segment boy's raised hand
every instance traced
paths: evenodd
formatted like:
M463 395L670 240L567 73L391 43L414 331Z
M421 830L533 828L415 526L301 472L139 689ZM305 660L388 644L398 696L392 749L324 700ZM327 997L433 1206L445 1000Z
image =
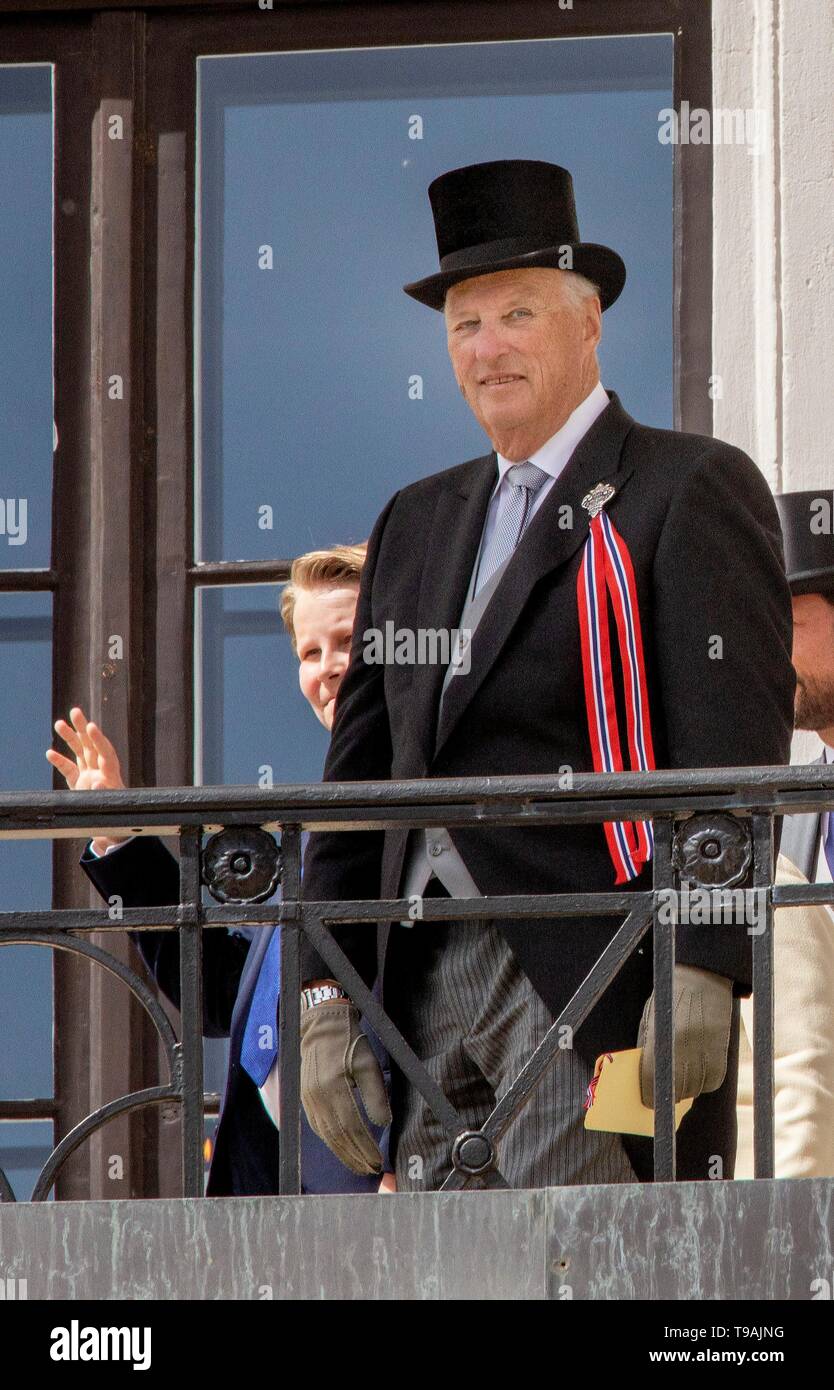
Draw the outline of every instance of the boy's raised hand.
M70 710L71 724L62 719L56 721L54 727L57 734L69 747L75 756L75 761L51 748L46 753L47 759L65 779L71 790L99 790L124 788L118 755L112 744L96 724L87 720L83 710L76 706Z
M124 788L118 755L111 742L94 722L87 720L84 710L76 706L70 710L70 723L62 719L55 721L54 729L74 754L74 760L51 748L46 751L46 758L64 778L69 789L78 791L117 789ZM94 852L101 855L110 846L131 837L117 835L92 841Z

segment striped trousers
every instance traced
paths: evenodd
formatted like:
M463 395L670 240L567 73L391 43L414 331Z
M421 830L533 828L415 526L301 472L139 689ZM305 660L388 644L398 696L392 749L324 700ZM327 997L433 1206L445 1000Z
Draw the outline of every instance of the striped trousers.
M391 926L386 967L385 1003L398 1027L460 1115L465 1129L478 1129L512 1083L554 1020L518 965L500 931L490 920L464 923L416 923L413 928ZM637 1179L619 1135L585 1130L584 1103L592 1069L573 1049L561 1049L524 1107L497 1145L497 1163L505 1179L514 1188L580 1184L633 1182ZM439 1188L452 1169L450 1139L417 1090L394 1068L392 1083L393 1122L391 1145L399 1191L430 1191Z

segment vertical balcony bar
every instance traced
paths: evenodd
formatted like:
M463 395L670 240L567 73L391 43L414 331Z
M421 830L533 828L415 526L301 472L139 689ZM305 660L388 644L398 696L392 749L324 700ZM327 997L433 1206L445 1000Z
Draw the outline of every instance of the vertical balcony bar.
M675 1181L676 1145L674 1107L674 1042L673 1013L675 942L675 924L659 922L657 893L661 889L671 889L674 885L672 854L673 823L671 816L654 819L653 887L655 891L653 937L653 969L655 1012L654 1096L655 1100L654 1181ZM677 909L672 916L677 920Z
M753 1063L754 1130L754 1177L759 1178L772 1178L774 1174L775 1142L774 1127L774 1042L773 909L771 886L775 869L773 862L773 822L770 814L753 815L754 872L753 878L757 911L753 937L754 1052ZM758 911L763 897L764 913Z
M279 1191L282 1196L300 1194L300 992L301 988L300 955L301 909L299 905L301 880L301 839L299 825L289 825L282 828L283 882L281 920L281 982L279 1004L279 1051L280 1139Z
M203 1115L203 1012L200 848L202 833L200 826L181 829L179 839L180 861L180 901L185 913L179 929L180 971L182 1122L182 1151L183 1195L187 1197L204 1195L203 1166L204 1120Z

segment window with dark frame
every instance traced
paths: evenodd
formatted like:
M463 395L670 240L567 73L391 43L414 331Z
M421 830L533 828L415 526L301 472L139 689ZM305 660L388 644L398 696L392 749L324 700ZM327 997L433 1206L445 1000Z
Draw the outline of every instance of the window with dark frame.
M405 480L483 451L464 414L443 426L443 458L434 461L431 412L416 410L403 384L416 375L445 422L454 403L437 323L402 296L401 283L431 269L433 250L424 186L440 168L505 155L534 111L538 133L518 154L572 164L564 143L548 154L547 109L572 66L574 100L608 100L608 119L628 120L629 103L710 105L710 8L660 1L587 0L570 11L537 3L281 5L267 11L252 5L45 6L50 15L0 17L0 63L55 65L55 422L52 554L43 568L0 571L3 601L26 590L54 595L51 720L84 701L119 748L128 785L174 785L211 782L315 780L325 746L300 704L288 641L281 635L276 598L292 556L315 545L364 538L386 497ZM594 240L641 239L666 206L668 287L646 311L667 335L665 385L640 363L626 404L647 421L710 433L711 169L708 146L667 149L668 176L649 146L658 200L619 235L593 222ZM138 1005L102 972L54 952L55 1091L24 1118L54 1121L56 1141L99 1103L156 1081L160 1059L154 1036ZM176 1107L116 1118L69 1160L56 1188L59 1198L173 1195L181 1191ZM307 170L317 141L330 193L350 235L321 223L322 271L314 303L335 302L336 330L306 337L280 291L296 305L312 263L308 253L292 256L304 218L323 217L321 191L301 174L291 184L290 134ZM375 242L340 281L331 268L341 242L347 255L371 194L403 217L373 284ZM335 353L350 353L350 318L359 314L359 341L398 303L409 332L391 329L367 349L375 393L362 400L354 377L334 380ZM90 901L74 843L54 843L53 905L72 908ZM249 665L258 675L247 746L230 736L225 715L240 698ZM462 117L457 143L450 133L462 87L468 120L489 102L500 130L481 145ZM340 468L356 476L358 443L368 441L367 493L334 507ZM347 198L363 162L354 152L364 134L391 169L372 169L354 207ZM577 135L579 170L594 218L592 114ZM438 145L409 140L407 117L422 111ZM225 1059L207 1054L207 1087L219 1089ZM24 1117L19 1100L0 1098L0 1125ZM398 123L401 157L381 139L383 122ZM137 962L132 946L110 933L105 948ZM347 148L340 173L333 121L339 118ZM321 420L304 430L326 378ZM569 63L556 58L562 39L574 43ZM113 636L121 638L122 658L110 658ZM640 374L656 395L640 399ZM388 462L407 428L409 445Z

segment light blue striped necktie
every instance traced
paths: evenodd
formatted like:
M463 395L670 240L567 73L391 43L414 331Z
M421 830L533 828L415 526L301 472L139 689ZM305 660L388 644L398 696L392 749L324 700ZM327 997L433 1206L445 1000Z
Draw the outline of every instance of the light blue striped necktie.
M481 557L475 589L476 594L489 580L495 572L513 552L521 539L528 523L533 498L550 476L531 462L526 461L512 466L507 470L506 478L510 486L510 498L493 532L486 550Z

